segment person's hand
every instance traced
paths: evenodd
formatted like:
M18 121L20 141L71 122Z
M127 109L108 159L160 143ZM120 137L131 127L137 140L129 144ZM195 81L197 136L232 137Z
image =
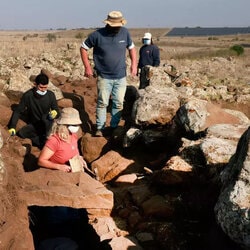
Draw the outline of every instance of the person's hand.
M60 167L60 171L61 170L68 173L72 171L72 170L71 166L64 164L63 163Z
M90 172L93 176L97 176L96 175L92 170L88 168L87 162L84 160L83 156L80 156L80 159L83 167L83 171L85 171L86 168L87 172Z
M136 77L137 75L138 70L137 72L137 66L135 66L131 65L130 70L132 77Z
M87 167L87 164L85 160L84 160L82 156L78 157L80 158L81 163L84 168Z
M55 118L57 115L57 111L56 110L52 110L50 111L48 116L49 120L51 120L55 119Z
M91 67L86 67L85 70L84 76L89 78L93 76L93 71Z
M11 136L12 136L16 135L16 130L14 128L10 128L8 131Z

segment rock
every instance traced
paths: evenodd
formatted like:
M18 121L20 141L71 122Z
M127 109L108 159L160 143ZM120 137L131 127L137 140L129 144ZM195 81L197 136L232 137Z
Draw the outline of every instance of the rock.
M173 205L169 200L159 195L154 195L156 196L153 196L149 199L142 203L142 208L146 216L153 216L167 218L172 217L174 212Z
M115 220L111 217L103 217L95 218L93 216L92 220L93 220L91 224L96 232L100 237L100 241L103 241L109 239L109 240L118 236L127 236L128 234L128 232L124 230L120 229L122 228L120 221L117 221L120 219L116 218Z
M186 103L181 106L177 112L176 121L179 125L189 133L196 134L203 131L209 127L216 124L240 124L240 120L235 116L226 112L221 108L215 105L204 100L192 99Z
M10 100L9 99L4 93L0 92L0 106L4 106L10 108L11 104Z
M138 140L141 136L142 135L142 131L140 129L132 127L132 128L129 129L126 133L123 139L123 147L125 147L125 148L129 147L137 141L138 141Z
M235 141L239 142L238 141L247 128L249 126L244 125L232 124L215 124L217 125L210 126L207 130L206 136L207 138L211 137L215 138L214 137L218 138L231 140Z
M62 108L69 107L73 107L73 103L71 99L65 98L63 98L57 101L58 105L58 107Z
M230 158L234 154L236 150L237 142L230 140L217 138L215 137L206 139L202 142L200 146L202 151L204 154L207 164L211 164L228 163Z
M135 228L137 224L143 220L143 218L141 217L139 212L137 211L134 211L130 212L130 213L127 220L128 222L129 227L131 228Z
M126 250L132 248L130 249L136 250L140 250L144 249L142 248L134 237L130 237L130 236L125 237L121 236L122 237L117 237L112 239L109 243L109 246L110 244L112 250Z
M9 121L12 114L12 109L11 111L10 107L5 107L7 106L3 105L0 104L1 113L2 115L0 120L0 124L3 126L7 126L5 125L8 124Z
M136 234L136 238L140 241L138 242L142 242L142 244L146 242L149 242L154 240L153 235L149 233L143 232L139 232Z
M122 175L118 177L115 181L115 185L120 186L126 185L130 184L130 185L136 181L137 179L137 175L133 173L132 174Z
M191 182L192 178L191 177L195 174L191 172L193 171L193 167L185 161L185 160L178 156L175 156L170 158L164 167L160 170L154 172L152 178L152 182L157 185L162 185L166 186L171 185L179 185Z
M107 146L107 139L103 137L97 138L98 137L93 137L91 134L87 133L83 135L81 139L81 150L85 160L89 163L91 163L96 160L100 157L106 153L107 153L110 148L108 144Z
M109 214L113 207L113 193L105 188L101 183L92 178L86 173L82 172L67 174L60 171L53 171L41 168L35 171L27 173L23 176L26 184L22 190L20 190L20 195L24 201L25 200L28 205L36 204L38 206L64 206L78 208L85 208L90 210L92 215L96 210L96 214Z
M128 168L129 166L134 164L134 161L132 160L127 159L123 157L118 153L114 151L111 150L103 156L98 159L91 164L92 171L96 174L98 180L103 183L105 182L110 181L118 176Z
M250 249L250 225L249 221L250 199L250 184L249 186L250 178L250 149L249 145L250 139L250 126L242 136L237 146L236 152L231 158L228 164L225 169L222 173L221 178L223 185L220 195L215 207L215 212L217 220L219 224L225 233L234 241L241 245L243 249Z
M139 126L160 125L164 125L170 122L179 108L179 101L177 91L172 88L163 88L157 89L150 86L140 92L140 96L135 102L132 115L134 123Z
M140 207L143 202L147 200L152 196L155 194L150 190L149 186L145 184L140 184L142 185L133 185L127 188L127 190L131 196L132 199L135 206Z

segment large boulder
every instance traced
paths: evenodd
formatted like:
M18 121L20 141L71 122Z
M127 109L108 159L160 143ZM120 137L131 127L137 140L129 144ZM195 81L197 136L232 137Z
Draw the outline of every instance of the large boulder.
M238 144L237 149L235 153L231 158L229 163L223 172L222 171L221 179L223 186L219 198L215 207L215 212L217 220L219 224L225 233L234 241L241 245L245 249L250 249L250 225L249 221L250 201L250 155L250 126L242 136Z
M163 88L157 89L152 86L148 86L145 90L141 90L140 96L136 101L134 105L133 112L134 110L133 117L134 123L139 126L160 125L164 125L168 123L172 120L180 106L178 95L177 91L173 88Z
M189 133L196 134L203 131L209 127L216 124L241 124L242 120L238 116L228 112L218 106L211 103L205 100L197 99L191 99L180 107L175 118L176 122L184 129Z

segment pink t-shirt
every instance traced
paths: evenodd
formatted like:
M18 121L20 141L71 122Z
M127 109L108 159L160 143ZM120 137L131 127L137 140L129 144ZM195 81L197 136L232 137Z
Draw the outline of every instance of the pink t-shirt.
M55 153L54 154L50 159L52 162L56 163L63 164L67 163L69 159L70 159L76 155L79 155L79 153L77 141L78 141L77 134L72 134L71 139L71 143L68 143L60 139L58 135L57 136L56 134L49 137L45 145L46 146L51 150Z

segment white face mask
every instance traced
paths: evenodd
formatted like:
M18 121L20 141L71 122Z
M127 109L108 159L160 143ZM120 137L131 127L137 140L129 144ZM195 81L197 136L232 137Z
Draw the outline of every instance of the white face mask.
M149 39L143 39L143 44L146 45L150 45L151 44L151 40Z
M46 94L47 93L47 89L46 91L36 90L36 93L42 96Z
M72 133L77 133L79 129L79 126L75 126L72 125L68 126L68 130Z

